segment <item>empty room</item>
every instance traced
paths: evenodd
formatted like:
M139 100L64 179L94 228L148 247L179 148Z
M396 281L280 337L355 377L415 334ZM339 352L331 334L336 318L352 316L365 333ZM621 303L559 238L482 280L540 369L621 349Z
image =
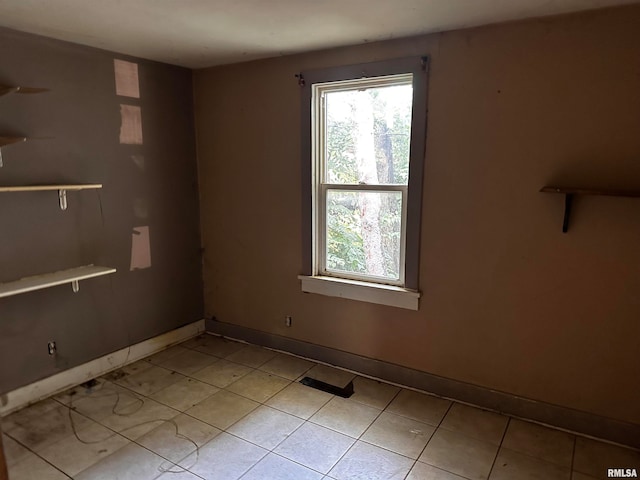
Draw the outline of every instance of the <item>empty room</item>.
M188 1L2 0L0 12L0 480L597 480L640 476L640 3L636 0L322 0L196 0Z

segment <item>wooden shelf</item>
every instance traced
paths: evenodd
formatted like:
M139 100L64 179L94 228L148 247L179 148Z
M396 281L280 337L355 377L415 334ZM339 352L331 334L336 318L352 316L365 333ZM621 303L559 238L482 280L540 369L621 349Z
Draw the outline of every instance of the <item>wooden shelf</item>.
M565 194L565 207L562 230L564 234L568 231L569 221L571 212L573 197L575 195L591 195L595 196L599 195L604 196L629 197L640 197L640 191L619 190L607 189L588 189L569 187L545 186L540 189L540 192L546 193Z
M59 203L61 210L67 210L67 191L76 191L88 189L102 189L102 184L54 184L52 185L40 185L18 186L0 186L0 193L23 192L46 191L58 191Z
M539 191L546 193L571 194L582 195L601 195L608 196L631 197L640 197L640 191L616 190L605 190L587 189L563 187L545 186Z
M3 136L0 136L0 148L8 145L16 143L24 142L28 139L25 137Z
M8 86L0 85L0 96L2 96L13 93L22 94L34 94L41 93L49 91L49 89L43 88L26 87L16 86Z
M91 265L86 266L79 267L61 271L40 275L23 278L15 281L4 283L0 283L0 298L7 297L29 292L52 287L65 284L71 284L75 293L79 288L79 281L101 276L115 273L117 269Z

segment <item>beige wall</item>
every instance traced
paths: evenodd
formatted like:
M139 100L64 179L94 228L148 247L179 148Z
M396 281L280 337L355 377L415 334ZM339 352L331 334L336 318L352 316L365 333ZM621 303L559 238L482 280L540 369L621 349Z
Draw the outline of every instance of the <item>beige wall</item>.
M640 7L630 7L584 14L493 26L201 70L195 76L196 114L205 254L206 312L219 320L359 354L494 389L640 424L640 365L637 354L640 332L640 198L577 197L569 233L561 234L563 196L537 193L544 184L640 189ZM431 65L420 268L421 305L418 312L302 293L297 276L301 271L300 92L293 75L301 70L422 54L431 55ZM284 327L284 315L293 316L293 328Z

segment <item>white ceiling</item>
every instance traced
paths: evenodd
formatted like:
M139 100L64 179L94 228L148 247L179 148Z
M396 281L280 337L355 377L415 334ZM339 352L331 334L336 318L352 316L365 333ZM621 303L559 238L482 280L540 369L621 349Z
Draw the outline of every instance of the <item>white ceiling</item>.
M633 3L640 0L0 0L0 25L19 30L145 58L193 68L197 68L320 49L506 21Z

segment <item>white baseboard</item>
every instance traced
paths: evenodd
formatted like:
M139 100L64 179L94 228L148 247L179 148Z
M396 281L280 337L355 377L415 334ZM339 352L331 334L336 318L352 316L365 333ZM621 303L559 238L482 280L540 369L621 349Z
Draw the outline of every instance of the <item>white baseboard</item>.
M73 387L139 360L173 345L194 337L205 331L205 323L203 319L120 350L30 384L0 396L0 418L28 405Z

